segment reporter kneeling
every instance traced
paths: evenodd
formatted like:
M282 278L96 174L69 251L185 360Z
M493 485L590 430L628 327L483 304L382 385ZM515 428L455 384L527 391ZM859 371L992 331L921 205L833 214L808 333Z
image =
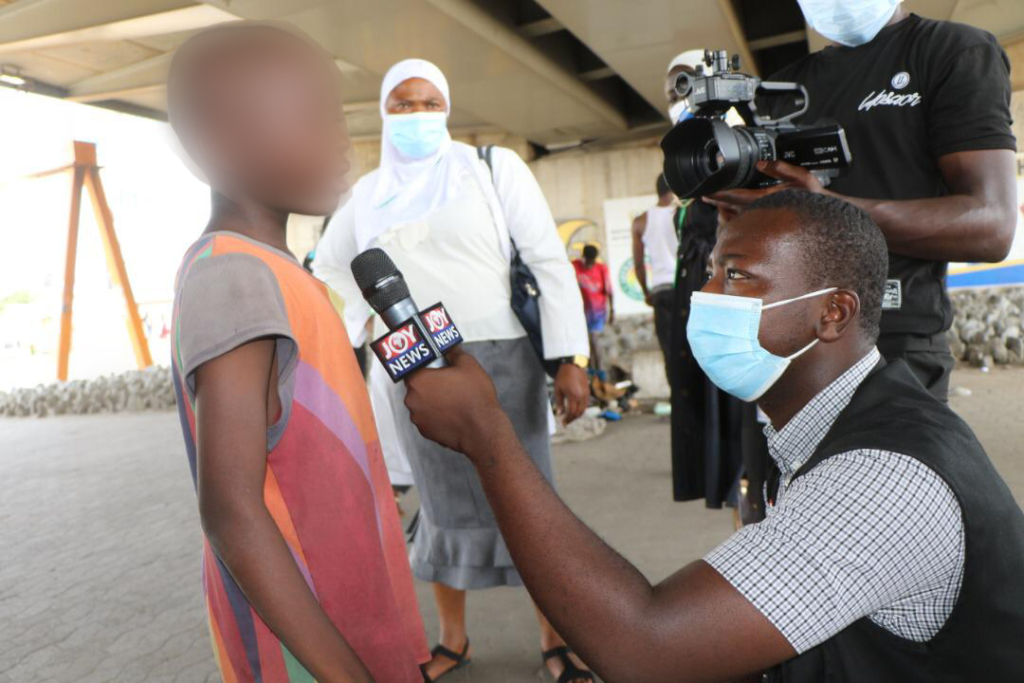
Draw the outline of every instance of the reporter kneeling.
M407 403L422 434L466 454L475 465L516 565L532 595L561 634L606 681L754 681L765 670L770 681L1024 681L1024 586L1024 516L968 426L920 384L902 360L887 365L875 348L887 265L886 244L878 228L865 212L838 199L788 190L755 203L722 230L712 257L712 279L694 299L688 334L693 351L712 380L731 393L758 404L771 419L768 436L775 469L768 482L767 520L740 530L710 554L654 586L572 514L519 446L487 376L467 354L454 354L452 368L418 373L410 380ZM571 570L564 565L565 556L578 558Z

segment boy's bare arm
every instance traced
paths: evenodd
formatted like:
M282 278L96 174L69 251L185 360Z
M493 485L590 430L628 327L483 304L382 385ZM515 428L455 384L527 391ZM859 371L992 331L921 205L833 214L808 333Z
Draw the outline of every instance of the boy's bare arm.
M300 572L285 541L264 504L263 493L267 457L268 389L277 381L273 374L275 342L272 338L253 341L200 366L196 374L196 403L199 507L204 531L218 557L222 560L253 607L285 645L319 682L372 682L372 676L318 604Z

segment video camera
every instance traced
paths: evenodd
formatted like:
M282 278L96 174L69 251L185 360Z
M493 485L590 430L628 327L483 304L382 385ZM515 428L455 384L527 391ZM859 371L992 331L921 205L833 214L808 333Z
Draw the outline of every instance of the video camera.
M826 184L848 167L852 160L844 129L835 122L822 122L812 125L798 125L792 121L807 112L808 96L805 87L796 83L768 82L740 72L739 54L730 60L726 51L705 51L704 64L712 68L712 75L704 75L703 65L698 65L695 76L684 72L676 79L675 88L678 95L689 99L694 117L680 122L662 139L661 146L665 154L664 173L671 190L680 198L695 198L734 188L766 188L781 182L756 171L756 162L764 160L779 160L808 169ZM795 111L775 119L760 118L754 98L763 102L785 97ZM746 125L731 127L723 120L730 108L735 108Z

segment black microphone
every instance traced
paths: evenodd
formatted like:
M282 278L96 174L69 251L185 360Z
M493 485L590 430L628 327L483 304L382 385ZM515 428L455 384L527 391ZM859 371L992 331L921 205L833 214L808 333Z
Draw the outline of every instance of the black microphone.
M390 331L394 331L411 323L416 326L422 338L436 357L425 367L442 368L448 365L434 338L423 323L420 312L412 298L404 277L387 254L379 248L371 248L357 255L350 264L354 278L366 301L381 318ZM395 374L388 366L388 362L377 347L382 342L386 340L387 336L373 343L374 350L395 382L408 373ZM404 347L398 351L405 351Z

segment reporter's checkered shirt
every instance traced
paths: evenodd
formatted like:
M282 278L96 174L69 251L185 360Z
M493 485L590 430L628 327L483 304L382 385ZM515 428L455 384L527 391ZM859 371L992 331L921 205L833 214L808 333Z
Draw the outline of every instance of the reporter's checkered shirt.
M805 652L865 616L892 633L914 641L927 641L939 631L955 605L963 576L964 534L960 508L952 491L934 471L909 456L886 451L856 450L833 456L790 484L791 476L809 459L853 394L881 357L875 349L807 404L781 431L765 427L770 453L782 474L776 505L767 507L767 519L742 529L704 558L778 628L798 653Z

